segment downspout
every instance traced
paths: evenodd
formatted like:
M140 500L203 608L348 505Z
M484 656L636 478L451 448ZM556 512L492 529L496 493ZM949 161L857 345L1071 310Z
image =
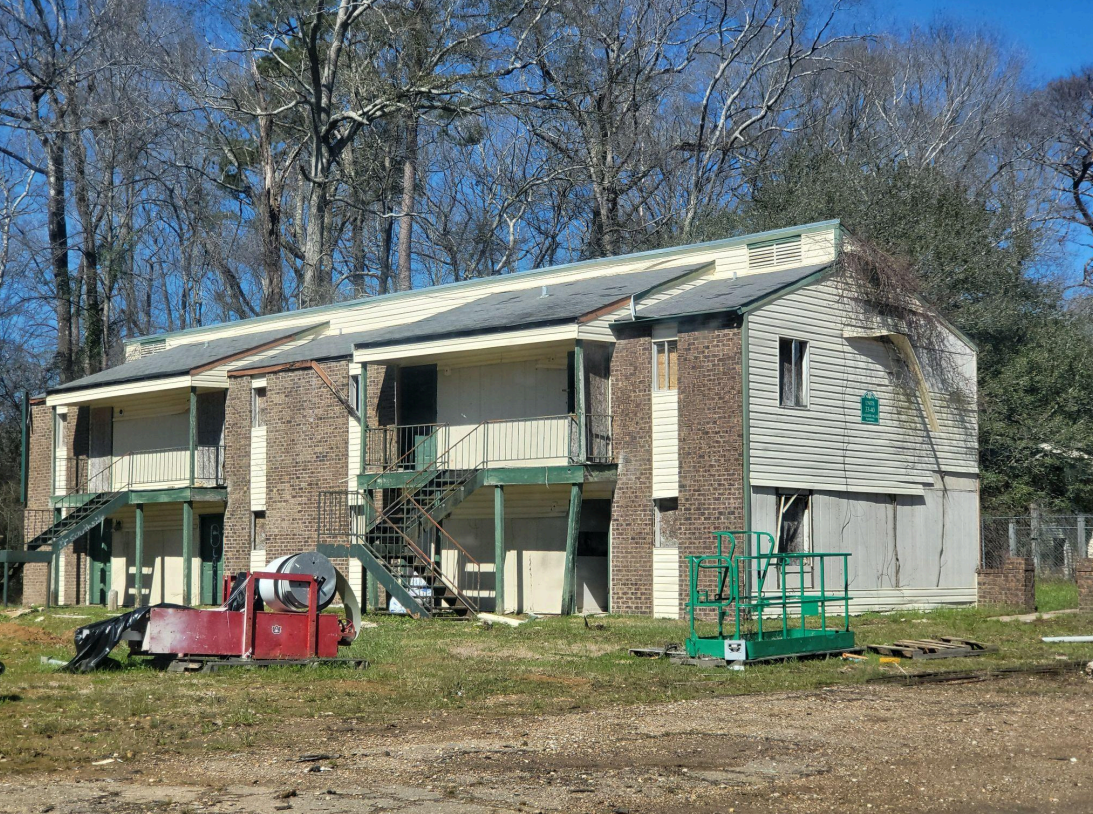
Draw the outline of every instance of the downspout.
M23 507L27 506L28 492L29 458L29 392L25 389L22 394L21 407L21 445L20 468L20 502Z

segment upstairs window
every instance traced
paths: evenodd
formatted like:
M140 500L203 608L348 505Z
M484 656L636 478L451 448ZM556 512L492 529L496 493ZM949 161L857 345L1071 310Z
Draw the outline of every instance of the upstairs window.
M360 408L360 374L351 374L349 377L348 400L355 410Z
M265 427L266 387L252 388L252 428L260 428Z
M654 340L654 375L653 390L658 391L675 391L677 387L677 340Z
M779 406L804 408L808 406L808 341L783 338L779 340Z

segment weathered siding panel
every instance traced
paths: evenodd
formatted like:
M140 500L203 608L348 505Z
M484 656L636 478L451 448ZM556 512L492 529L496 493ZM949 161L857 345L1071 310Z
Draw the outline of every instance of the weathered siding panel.
M674 547L653 548L653 616L659 618L679 619L680 611L680 558L678 549Z
M969 406L957 409L935 391L933 400L939 416L940 432L929 432L917 396L893 385L892 372L898 368L882 341L843 337L853 309L833 283L825 282L794 292L757 311L749 319L749 357L751 481L752 485L918 494L933 481L933 471L976 473L977 467L974 397L974 353L954 339L951 353L969 381ZM809 407L784 409L778 405L778 338L806 339L809 343ZM880 399L880 424L865 424L860 421L860 398L868 390Z

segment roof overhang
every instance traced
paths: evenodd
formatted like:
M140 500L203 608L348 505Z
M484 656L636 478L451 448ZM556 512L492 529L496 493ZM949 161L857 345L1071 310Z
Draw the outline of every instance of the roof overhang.
M478 352L534 345L546 345L575 342L579 335L579 324L570 323L517 330L444 337L417 342L358 348L354 350L353 359L354 363L383 363L414 359L420 361L461 354L473 354Z

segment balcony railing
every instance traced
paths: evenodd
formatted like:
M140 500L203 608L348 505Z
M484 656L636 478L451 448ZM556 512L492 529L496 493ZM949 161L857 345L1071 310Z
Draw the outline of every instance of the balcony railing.
M366 429L365 466L368 471L389 470L415 471L425 468L443 455L442 467L452 469L467 469L482 465L535 466L584 464L606 464L614 462L611 415L586 415L583 435L578 415L566 415L497 420L474 424L391 425Z
M125 490L181 487L190 485L190 451L188 447L177 447L134 451L115 456L98 458L78 457L65 459L64 490L55 489L55 493L84 494ZM217 445L198 445L195 450L194 463L194 485L204 487L224 486L224 447Z

